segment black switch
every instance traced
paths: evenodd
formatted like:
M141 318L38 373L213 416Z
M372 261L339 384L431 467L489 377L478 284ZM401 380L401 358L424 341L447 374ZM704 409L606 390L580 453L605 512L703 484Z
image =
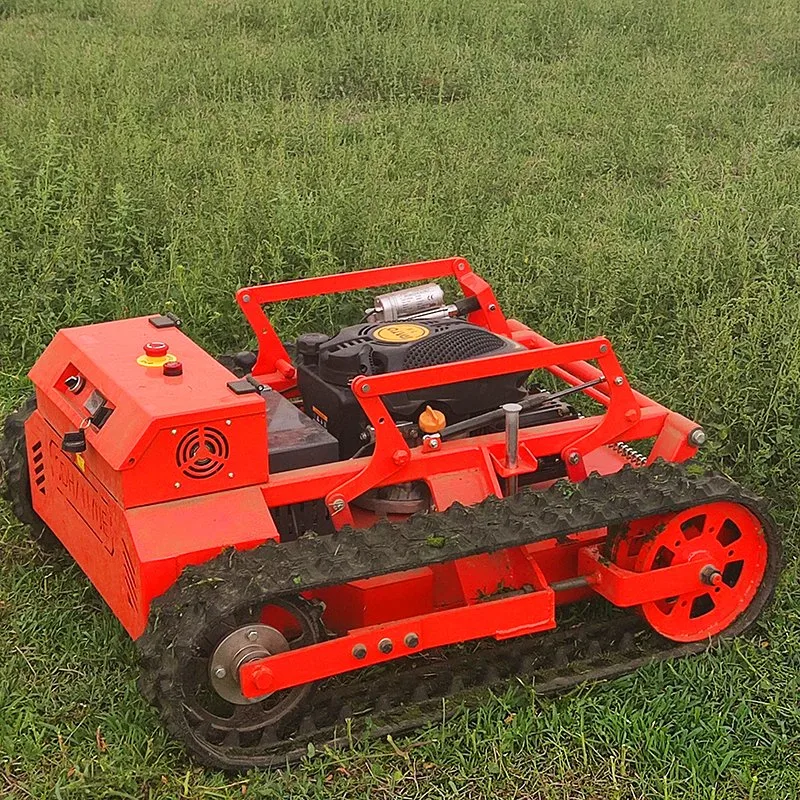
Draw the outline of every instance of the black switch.
M61 447L64 452L75 453L81 453L85 451L87 447L85 433L83 430L66 432L63 437Z

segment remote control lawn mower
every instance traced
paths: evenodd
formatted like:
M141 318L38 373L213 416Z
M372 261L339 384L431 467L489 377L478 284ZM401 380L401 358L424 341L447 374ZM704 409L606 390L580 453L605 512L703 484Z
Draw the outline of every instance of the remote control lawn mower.
M60 542L77 561L137 645L141 658L140 687L167 727L201 763L230 770L285 765L317 745L347 740L355 729L378 735L406 731L441 713L444 700L521 675L545 693L587 679L616 675L653 660L701 650L720 637L741 633L757 618L773 592L780 564L780 541L762 500L725 477L682 465L706 440L700 426L634 390L605 337L558 345L503 313L491 288L461 257L243 288L236 300L254 331L257 348L217 361L185 335L175 315L155 315L60 330L29 373L36 395L6 421L0 450L8 499L17 515L42 542ZM304 333L291 344L281 343L264 310L270 303L383 288L361 321L337 331ZM448 301L436 281L446 278L461 291ZM604 598L606 610L583 601Z

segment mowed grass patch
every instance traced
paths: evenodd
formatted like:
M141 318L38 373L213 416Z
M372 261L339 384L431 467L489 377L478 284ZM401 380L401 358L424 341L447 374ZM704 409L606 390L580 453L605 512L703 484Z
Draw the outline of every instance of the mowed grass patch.
M461 253L493 282L504 309L557 340L607 333L638 387L703 423L712 437L706 459L774 498L789 541L789 567L775 608L757 638L683 664L651 668L624 680L543 702L493 699L467 717L402 742L364 746L352 754L318 756L292 773L248 777L250 791L268 796L479 797L789 797L798 778L796 524L800 391L798 253L800 246L800 8L791 2L639 2L633 0L521 3L282 0L157 3L143 0L0 0L0 400L7 411L28 391L23 374L59 327L169 309L181 314L191 335L214 353L247 344L250 335L233 302L235 288L252 283ZM0 776L10 794L35 797L100 795L109 787L128 797L240 796L243 784L189 765L136 693L133 647L70 561L39 557L5 513L0 571ZM274 312L285 335L353 322L352 309L321 302Z

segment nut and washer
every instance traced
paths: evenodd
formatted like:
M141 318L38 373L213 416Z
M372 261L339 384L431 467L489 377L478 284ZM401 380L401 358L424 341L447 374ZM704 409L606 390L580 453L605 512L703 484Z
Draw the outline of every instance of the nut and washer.
M392 652L393 648L393 644L390 638L384 638L379 641L378 648L382 654L388 654Z
M345 509L345 502L342 498L338 498L333 501L331 506L333 513L338 513Z
M414 632L409 632L404 638L404 643L407 647L412 648L416 648L419 643L419 636Z
M367 654L367 647L363 644L359 643L354 646L352 650L352 656L359 660L363 660Z
M688 442L691 446L700 447L706 443L707 439L707 435L702 428L696 428L691 431L688 437Z

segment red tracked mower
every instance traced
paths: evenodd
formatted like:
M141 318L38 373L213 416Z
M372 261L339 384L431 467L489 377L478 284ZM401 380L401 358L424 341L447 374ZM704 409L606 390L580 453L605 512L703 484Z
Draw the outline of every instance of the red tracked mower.
M374 733L406 730L441 712L441 699L518 674L534 676L541 691L625 671L649 660L699 650L719 636L739 633L754 621L774 591L781 545L761 501L725 477L680 467L706 439L698 425L632 389L607 338L557 345L503 313L490 287L463 259L454 258L241 289L236 299L256 334L257 349L227 360L230 370L187 338L174 316L147 316L60 331L30 372L36 396L6 422L0 453L13 510L42 539L56 537L78 562L141 650L143 693L157 706L167 727L205 764L231 769L284 764L368 718ZM361 322L333 334L305 333L287 350L263 310L274 302L412 283L413 287L380 294ZM625 612L593 613L557 630L559 607L598 596ZM436 280L454 278L463 296L447 303ZM584 417L569 401L572 394L593 402L599 413ZM562 387L547 390L538 383L547 372Z

